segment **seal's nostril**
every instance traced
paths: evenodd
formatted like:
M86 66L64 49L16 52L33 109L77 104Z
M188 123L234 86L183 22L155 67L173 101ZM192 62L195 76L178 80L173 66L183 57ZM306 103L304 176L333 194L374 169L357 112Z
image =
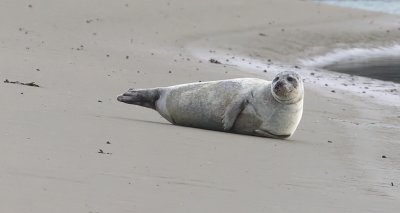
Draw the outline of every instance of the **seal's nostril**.
M276 83L275 86L276 89L282 86L284 84L280 81Z

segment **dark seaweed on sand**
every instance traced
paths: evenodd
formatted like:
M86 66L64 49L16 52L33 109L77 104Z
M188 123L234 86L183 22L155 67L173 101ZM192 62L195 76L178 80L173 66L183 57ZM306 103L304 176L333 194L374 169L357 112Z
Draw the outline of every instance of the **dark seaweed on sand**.
M17 81L10 81L7 79L3 82L5 83L16 84L35 87L40 87L39 85L34 82L26 83L21 82Z
M217 60L215 59L210 59L209 62L217 64L221 64L222 63Z

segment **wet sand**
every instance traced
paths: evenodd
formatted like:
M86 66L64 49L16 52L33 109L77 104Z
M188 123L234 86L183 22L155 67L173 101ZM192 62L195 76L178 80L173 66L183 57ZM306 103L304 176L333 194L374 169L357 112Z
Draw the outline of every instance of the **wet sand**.
M33 82L41 87L4 83L0 83L1 107L0 116L1 154L0 197L0 212L264 212L397 212L400 207L399 151L398 100L394 99L388 104L377 96L396 97L397 84L352 77L303 66L298 60L326 53L337 47L370 46L387 44L399 40L398 17L315 4L307 1L174 1L165 2L95 1L68 1L58 2L45 0L28 2L4 1L0 8L0 22L3 28L0 34L0 76L4 79L26 83ZM115 96L132 86L136 88L173 85L180 83L242 77L257 77L270 79L281 68L295 69L306 78L305 111L298 130L290 140L276 140L182 127L171 125L154 111L118 103ZM246 56L247 64L259 59L262 63L250 68L225 59ZM344 79L353 83L356 90L348 90L352 85L334 85ZM222 55L221 64L209 63L207 59ZM324 81L332 76L328 84Z

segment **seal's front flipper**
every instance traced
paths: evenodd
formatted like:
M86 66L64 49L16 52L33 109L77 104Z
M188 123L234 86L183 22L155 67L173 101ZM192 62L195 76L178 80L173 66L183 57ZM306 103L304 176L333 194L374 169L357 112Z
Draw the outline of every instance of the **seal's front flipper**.
M257 129L258 130L254 130L254 133L258 136L270 138L280 139L284 139L289 137L292 135L276 135L263 130Z
M117 100L124 103L138 105L153 109L155 109L155 105L160 96L158 87L153 89L131 89L127 92L117 97Z
M225 131L229 131L233 126L238 116L245 107L248 102L246 99L242 98L235 101L233 102L226 107L228 108L226 108L222 119L223 127Z

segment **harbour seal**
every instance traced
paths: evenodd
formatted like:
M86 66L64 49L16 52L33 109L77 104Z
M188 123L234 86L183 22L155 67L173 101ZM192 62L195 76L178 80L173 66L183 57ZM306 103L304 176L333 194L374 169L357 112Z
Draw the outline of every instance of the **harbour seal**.
M303 83L300 75L292 71L285 71L276 75L272 82L255 78L241 78L225 80L193 83L164 87L145 89L130 89L125 93L117 97L118 101L130 104L138 105L156 110L166 119L173 124L204 129L229 132L250 135L273 138L288 138L294 133L302 117L304 92Z

